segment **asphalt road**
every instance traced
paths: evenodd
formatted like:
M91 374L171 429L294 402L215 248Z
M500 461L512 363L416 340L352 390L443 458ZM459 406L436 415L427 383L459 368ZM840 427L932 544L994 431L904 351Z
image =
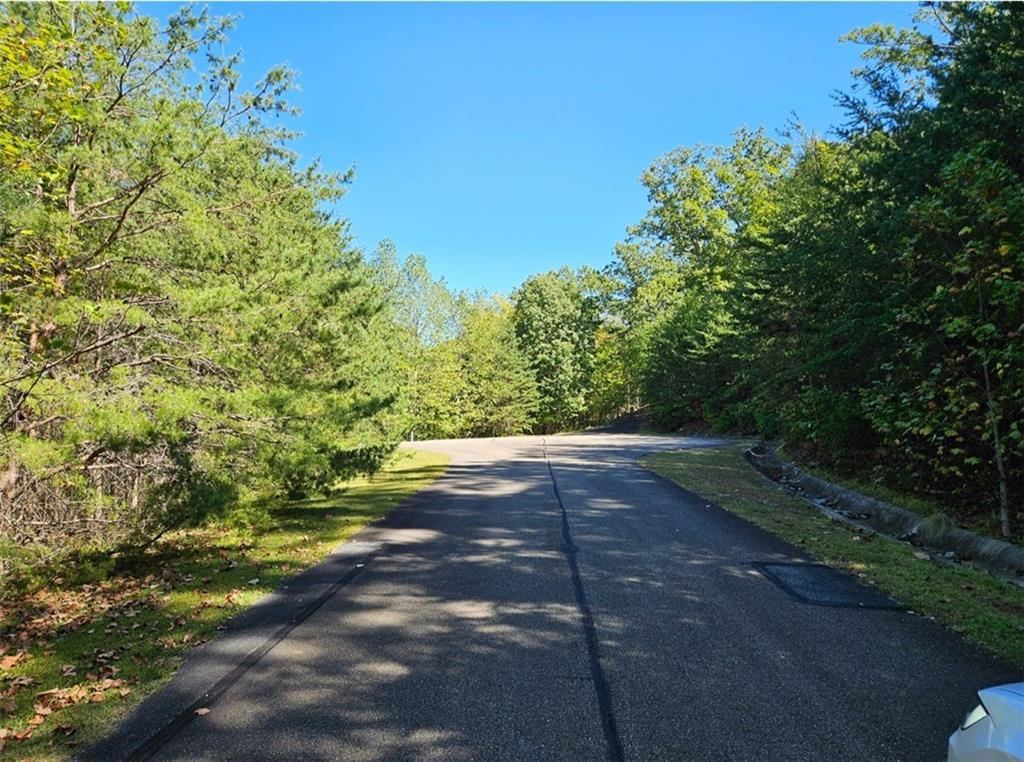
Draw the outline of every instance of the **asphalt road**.
M180 680L145 705L95 757L108 759L165 727L140 755L163 760L235 759L350 760L943 760L947 738L983 686L1020 679L1019 672L981 653L939 625L906 611L808 605L789 594L760 572L754 563L808 561L800 551L635 465L637 457L654 449L699 445L700 440L597 433L580 435L416 443L418 447L446 452L453 460L447 474L394 512L385 523L361 533L351 553L322 568L317 609L292 618L257 662L233 669L226 651L197 652ZM188 706L182 680L195 687L218 676L219 688ZM237 626L224 641L246 637ZM287 606L287 594L268 608Z

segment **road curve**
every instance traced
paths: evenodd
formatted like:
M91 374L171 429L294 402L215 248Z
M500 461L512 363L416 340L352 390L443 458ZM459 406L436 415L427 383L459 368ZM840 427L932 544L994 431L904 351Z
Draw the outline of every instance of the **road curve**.
M398 508L384 523L361 532L352 548L367 547L303 615L293 619L245 669L207 671L223 678L201 717L187 705L179 718L159 714L160 695L143 706L102 751L125 750L127 727L134 742L163 728L159 741L135 747L136 756L167 760L243 759L364 760L933 760L944 758L946 738L982 686L1020 679L1018 672L973 648L937 624L906 611L807 605L773 583L754 564L807 562L804 553L637 466L636 459L650 450L709 444L693 439L588 432L580 435L424 442L414 446L447 453L453 461L445 476ZM200 649L183 671L194 683L212 657Z

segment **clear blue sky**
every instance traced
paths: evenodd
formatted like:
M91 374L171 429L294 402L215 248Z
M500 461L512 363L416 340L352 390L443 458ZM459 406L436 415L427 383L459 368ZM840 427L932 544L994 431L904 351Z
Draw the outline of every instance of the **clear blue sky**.
M303 112L295 125L304 134L297 147L304 157L320 156L328 169L356 168L357 178L339 211L351 220L358 245L369 251L384 237L394 240L401 254L424 253L433 272L457 288L509 291L527 275L564 265L605 264L626 226L640 218L647 202L637 178L653 158L681 144L725 142L737 126L781 128L793 110L807 127L823 132L842 119L831 94L848 86L860 49L837 38L854 27L880 22L908 25L914 4L339 4L227 3L214 6L215 14L241 14L230 45L243 51L245 77L250 82L272 65L282 63L297 69L302 90L293 97ZM142 11L165 16L170 7L142 5Z

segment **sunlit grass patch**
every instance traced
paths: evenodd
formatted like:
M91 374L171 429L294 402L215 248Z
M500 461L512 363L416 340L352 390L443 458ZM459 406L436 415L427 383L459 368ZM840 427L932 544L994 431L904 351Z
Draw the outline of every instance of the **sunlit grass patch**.
M741 457L745 445L654 453L641 461L648 468L803 549L829 565L848 570L895 597L914 611L933 617L990 651L1024 667L1024 589L980 571L961 566L936 564L914 547L864 532L823 515L810 504L773 486Z
M350 480L334 497L281 504L271 509L269 525L256 534L218 523L170 535L141 556L124 563L116 574L98 583L73 583L57 575L45 587L2 600L0 611L0 754L4 758L62 759L103 734L138 701L170 678L189 649L212 638L224 621L278 586L283 580L322 559L336 545L439 476L446 469L447 456L419 451L399 451L389 465L377 475Z

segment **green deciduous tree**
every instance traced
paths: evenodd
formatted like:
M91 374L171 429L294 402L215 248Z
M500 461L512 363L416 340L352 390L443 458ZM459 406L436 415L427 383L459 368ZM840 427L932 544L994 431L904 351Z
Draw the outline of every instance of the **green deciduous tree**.
M471 436L503 436L523 433L529 430L535 421L539 402L537 383L527 357L519 348L512 323L512 307L504 300L478 299L468 305L463 320L463 332L458 341L460 376L466 385L460 399L464 433Z
M773 189L786 170L790 159L788 147L768 139L764 133L740 130L729 148L680 148L657 160L642 177L651 205L643 220L629 231L630 239L617 248L617 258L608 272L622 283L624 320L631 328L641 360L639 365L645 399L654 420L664 423L678 422L689 417L715 418L732 392L737 336L744 328L736 319L737 305L751 289L751 245L764 236L764 221L774 207Z
M371 260L375 279L387 307L375 321L374 333L385 338L386 353L392 358L389 367L399 386L395 403L385 416L391 431L399 437L413 439L518 434L530 429L536 412L537 394L533 373L515 341L509 304L502 300L450 292L443 280L432 277L422 256L412 255L401 261L391 242L383 242Z
M941 34L875 29L856 34L872 44L863 76L871 87L865 99L852 101L857 118L854 140L860 144L884 132L889 142L872 156L867 168L902 228L886 241L900 268L900 295L891 333L898 348L865 396L873 424L890 442L908 450L920 471L938 475L947 487L976 499L978 485L993 498L1003 535L1010 536L1014 503L1024 505L1024 446L1020 423L1024 415L1024 221L1024 12L1013 4L925 6L919 20L936 20ZM890 102L922 104L893 114Z
M596 303L585 294L580 277L566 269L529 277L515 292L513 322L520 347L534 372L540 397L537 423L543 431L552 431L577 425L587 420L587 396L592 384L594 336L598 316Z
M671 426L695 415L723 426L779 436L832 463L871 464L875 475L912 489L945 495L953 512L1011 536L1024 498L1024 449L1020 422L1024 416L1024 189L1024 11L1012 4L923 5L913 30L872 26L847 36L867 48L852 91L841 98L850 120L831 141L806 134L784 146L756 132L741 131L731 147L679 149L656 161L643 178L650 200L649 212L620 247L607 275L618 284L611 308L623 321L643 379L644 399L656 418Z

